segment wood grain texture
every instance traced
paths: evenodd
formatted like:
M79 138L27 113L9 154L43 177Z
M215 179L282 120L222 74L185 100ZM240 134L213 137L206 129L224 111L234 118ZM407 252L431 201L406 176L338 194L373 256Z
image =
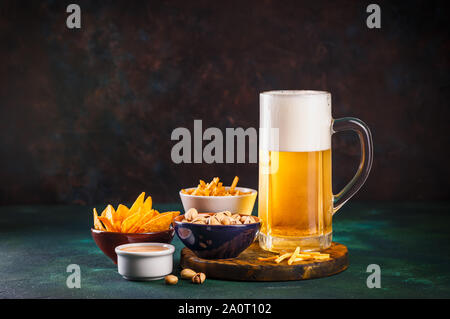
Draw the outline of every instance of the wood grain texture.
M275 254L262 250L257 242L255 242L246 250L236 258L212 260L203 259L196 256L192 251L187 248L183 248L181 252L180 264L182 268L191 268L199 272L204 272L208 278L242 281L284 281L301 280L325 277L336 274L345 270L348 266L348 251L347 247L339 243L333 242L330 248L322 252L330 254L330 259L322 261L306 261L288 265L286 260L278 264L273 261L260 261L257 257L268 257Z

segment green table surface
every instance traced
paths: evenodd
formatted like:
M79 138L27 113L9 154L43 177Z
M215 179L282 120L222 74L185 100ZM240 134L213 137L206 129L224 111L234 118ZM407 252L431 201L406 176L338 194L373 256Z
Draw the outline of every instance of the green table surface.
M275 282L241 282L207 279L203 285L194 285L181 279L176 286L166 286L163 280L149 282L132 282L124 280L117 272L116 266L99 250L91 237L92 212L90 207L72 206L5 206L0 208L0 298L240 298L450 298L450 237L449 233L450 217L450 203L402 203L380 202L354 202L346 205L333 217L334 240L348 246L350 266L347 270L335 276L303 281ZM66 284L67 276L66 268L70 264L79 264L81 271L81 288L69 289ZM381 268L381 288L368 288L366 282L369 275L366 271L369 264L378 264ZM179 275L179 257L183 244L175 237L174 273ZM179 204L155 205L160 211L181 209Z

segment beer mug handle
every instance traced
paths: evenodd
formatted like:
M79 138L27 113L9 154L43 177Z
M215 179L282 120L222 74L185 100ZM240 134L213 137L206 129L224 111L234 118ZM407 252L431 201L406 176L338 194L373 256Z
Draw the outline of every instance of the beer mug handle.
M366 180L370 172L373 160L373 145L371 133L369 127L362 121L356 118L348 117L344 117L346 118L334 119L332 123L332 134L343 131L355 131L358 135L361 147L361 155L360 164L356 173L349 183L338 193L333 196L333 214L335 213L359 190Z

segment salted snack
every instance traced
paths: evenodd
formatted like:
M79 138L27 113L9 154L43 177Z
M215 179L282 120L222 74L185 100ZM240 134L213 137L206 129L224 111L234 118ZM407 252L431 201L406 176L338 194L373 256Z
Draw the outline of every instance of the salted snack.
M186 213L185 216L185 218L188 220L193 220L197 218L198 216L198 211L194 208L189 209Z
M181 222L186 222L195 224L214 225L235 225L246 224L257 223L256 219L252 216L244 216L237 214L233 214L229 211L225 211L212 214L203 213L199 213L195 208L190 208L185 214Z
M198 272L200 273L196 273L192 278L192 280L191 278L192 283L197 284L203 284L203 283L206 279L206 275L204 273Z
M130 208L121 204L119 204L116 210L112 205L108 205L99 216L95 208L93 209L94 227L97 230L113 232L130 233L143 233L164 231L169 229L175 217L176 217L181 213L178 211L171 211L160 213L156 210L152 208L152 199L149 195L145 200L145 192L142 192Z
M178 282L178 277L177 277L173 275L168 275L166 276L165 277L165 283L168 285L176 285Z
M182 189L181 191L183 194L200 196L233 196L250 194L252 192L244 192L236 189L237 184L239 180L238 176L235 176L231 185L229 188L225 187L218 177L214 177L210 183L206 183L202 180L199 181L197 188L187 189Z
M283 260L288 259L287 261L288 265L298 262L303 261L316 261L325 260L330 258L330 254L328 254L317 252L301 252L300 247L296 247L293 253L285 253L269 257L259 257L258 260L263 261L273 261L276 263L281 263Z
M193 276L194 277L197 273L193 270L188 268L186 268L181 271L181 277L182 279L186 279L191 280Z

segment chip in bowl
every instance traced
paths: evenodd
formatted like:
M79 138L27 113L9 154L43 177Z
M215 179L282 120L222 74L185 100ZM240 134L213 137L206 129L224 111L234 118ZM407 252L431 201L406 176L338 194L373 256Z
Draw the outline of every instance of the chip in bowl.
M93 209L94 227L97 230L112 232L129 233L143 233L164 231L169 229L175 217L176 217L181 213L178 211L172 211L160 213L156 210L152 208L152 200L151 196L145 197L145 192L142 192L138 197L130 208L122 204L118 205L117 210L111 205L107 205L99 217L96 208Z

